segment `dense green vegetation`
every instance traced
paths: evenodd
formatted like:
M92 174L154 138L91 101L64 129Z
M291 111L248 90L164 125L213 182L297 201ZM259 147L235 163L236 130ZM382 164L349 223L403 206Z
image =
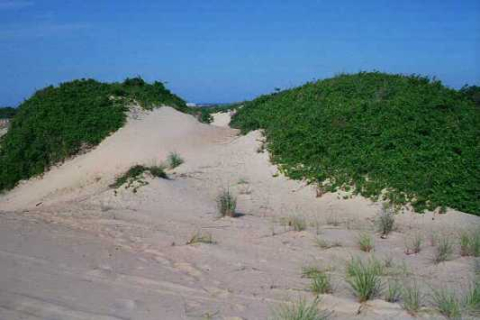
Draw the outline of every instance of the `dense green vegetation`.
M460 89L460 92L464 94L467 98L471 100L475 103L477 107L480 107L480 86L470 86L466 85Z
M10 107L0 107L0 119L10 119L14 117L17 111L17 109Z
M480 109L468 98L466 93L447 88L438 81L415 75L409 76L362 72L354 75L342 75L273 94L259 97L238 110L231 123L233 127L240 128L244 133L260 128L264 129L272 159L289 176L296 179L304 179L317 184L326 191L349 190L371 198L388 200L397 205L411 204L417 211L448 207L480 215L480 129Z
M126 113L129 104L136 103L147 109L162 105L168 105L174 107L183 112L191 112L183 100L174 95L159 82L148 84L140 78L126 79L123 83L101 83L94 80L77 80L62 84L58 87L50 86L38 91L34 95L19 106L17 115L13 119L8 133L0 140L0 191L14 187L19 181L42 173L50 167L83 150L93 147L99 143L107 136L122 126L126 119Z

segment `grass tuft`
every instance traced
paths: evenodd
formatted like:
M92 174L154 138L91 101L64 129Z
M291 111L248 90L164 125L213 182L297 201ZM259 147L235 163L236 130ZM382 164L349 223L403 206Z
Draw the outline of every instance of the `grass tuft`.
M457 298L455 292L444 289L440 289L438 290L434 290L432 295L433 303L435 307L441 314L450 319L461 319L461 306L460 302Z
M373 250L374 246L374 241L371 235L367 233L361 233L358 238L358 244L361 250L365 252L369 252Z
M394 303L400 301L402 293L402 288L400 282L397 280L389 280L388 282L387 289L385 297L386 302Z
M236 215L236 205L237 201L235 196L230 192L231 191L227 189L222 191L221 192L217 197L216 201L218 210L221 217L225 217L226 216L231 217L235 217Z
M436 264L447 261L452 259L453 251L453 243L451 239L448 235L445 235L445 236L438 240L438 242L437 246L435 250L434 257L433 259Z
M480 279L477 279L471 286L471 287L465 299L464 305L467 312L473 315L480 316Z
M418 287L416 281L412 284L414 285L406 286L402 292L402 304L403 308L409 312L409 313L414 315L415 314L419 311L422 305L423 295Z
M310 288L312 292L318 295L321 294L325 294L332 293L333 291L329 275L325 272L324 271L320 271L316 273L311 277L312 282Z
M470 232L466 231L462 232L460 236L461 255L463 256L467 256L480 257L480 228L479 230L471 231Z
M364 302L377 296L381 290L381 280L380 276L382 272L383 268L377 260L372 259L366 263L359 259L352 258L347 267L347 281L360 302Z
M193 234L189 241L188 240L187 245L197 244L200 243L210 244L214 244L217 243L213 240L213 236L210 233L206 232L197 231L197 232Z
M384 205L381 210L379 215L376 221L377 227L382 236L382 238L386 238L390 232L394 231L395 219L395 214L391 207Z
M320 310L318 306L320 300L317 297L313 302L309 303L303 299L298 300L297 302L285 303L273 310L273 317L269 318L272 320L325 320L329 319L331 312L324 310Z
M170 169L173 169L179 166L184 163L184 159L177 153L175 152L171 152L167 158L168 165Z
M418 232L416 232L413 236L413 237L406 239L405 248L405 252L407 255L420 253L424 239L422 235Z
M342 243L338 241L332 242L330 242L321 238L317 237L315 240L316 245L321 248L324 249L328 249L336 247L342 247Z

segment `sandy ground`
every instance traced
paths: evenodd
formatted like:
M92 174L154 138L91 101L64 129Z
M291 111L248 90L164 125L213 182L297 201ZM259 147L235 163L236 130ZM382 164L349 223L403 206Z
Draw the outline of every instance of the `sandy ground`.
M8 129L9 128L0 128L0 137L1 137L7 133Z
M392 262L384 281L394 278L407 285L416 282L427 295L431 287L444 286L463 294L474 277L474 258L459 256L458 232L480 224L479 217L451 211L444 215L403 213L396 216L397 230L384 240L375 231L374 222L381 206L360 197L351 197L347 194L326 194L317 199L314 187L284 178L270 162L267 152L259 152L263 139L259 131L242 136L228 126L228 114L215 115L214 125L200 124L192 117L166 107L151 112L137 112L126 125L90 152L70 160L46 173L43 177L24 182L0 199L0 319L268 319L273 309L283 302L315 298L309 290L310 280L302 277L302 267L313 266L327 270L333 283L333 293L321 295L321 307L333 312L331 319L414 319L397 303L388 303L380 298L363 304L358 303L345 279L345 267L352 257L371 258ZM172 150L182 155L186 163L168 172L170 180L145 177L148 184L133 192L133 188L109 189L116 176L135 164L162 164ZM227 188L238 197L238 218L218 218L215 200L220 191ZM436 239L449 236L457 244L452 260L437 265L432 262ZM361 233L370 233L375 240L375 248L370 254L359 250L357 240ZM421 252L414 255L405 255L405 246L416 234L424 239ZM282 221L293 217L304 219L308 229L296 232ZM214 243L187 244L196 233L212 236ZM425 306L417 317L424 319L440 319L425 300ZM318 238L340 246L328 249L317 247Z

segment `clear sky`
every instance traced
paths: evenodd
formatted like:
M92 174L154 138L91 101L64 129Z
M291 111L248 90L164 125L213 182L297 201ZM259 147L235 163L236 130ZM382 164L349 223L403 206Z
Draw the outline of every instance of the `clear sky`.
M459 87L466 83L480 85L480 0L286 0L282 1L266 0L135 0L0 0L0 105L16 105L44 86L83 77L89 77L104 81L119 81L128 76L140 75L149 81L158 80L167 81L170 89L188 101L199 102L228 102L249 99L263 93L271 92L275 87L288 88L315 79L325 78L341 72L355 72L363 70L375 70L398 73L414 73L436 77L451 87Z

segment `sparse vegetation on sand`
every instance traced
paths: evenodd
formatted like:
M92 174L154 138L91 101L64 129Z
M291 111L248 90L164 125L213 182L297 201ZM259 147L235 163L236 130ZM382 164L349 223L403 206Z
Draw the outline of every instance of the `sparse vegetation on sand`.
M393 210L393 209L388 206L383 206L376 221L377 227L383 238L387 237L389 233L393 231L395 226L395 214Z
M171 152L168 157L167 160L168 164L170 169L173 169L179 166L184 163L184 159L177 153L175 152Z
M435 249L433 260L436 264L447 261L452 259L453 252L454 248L454 244L452 240L449 235L444 235L440 240L439 238L438 243L436 248Z
M385 296L385 300L388 302L393 303L400 301L402 293L402 288L400 282L397 280L389 280L387 284L387 288Z
M357 239L360 250L364 251L365 252L370 252L374 247L374 241L372 237L369 233L365 232L361 232L363 233L359 234L358 239Z
M416 314L422 306L423 302L423 294L415 281L412 284L405 286L402 292L402 305L405 310L412 314Z
M137 104L146 109L167 105L174 107L183 112L190 112L183 100L174 95L159 82L148 84L140 78L127 79L122 83L101 83L94 80L77 80L61 84L57 87L50 86L38 91L34 95L19 106L18 112L13 119L8 133L2 137L0 144L0 191L11 189L21 180L43 173L52 166L59 163L72 156L95 146L111 133L122 127L125 122L128 105Z
M480 228L476 228L478 229L470 231L465 231L461 233L460 237L461 255L464 256L469 256L480 257Z
M320 310L318 305L320 301L317 297L317 299L310 303L303 299L293 302L285 303L277 307L272 311L273 315L269 320L325 320L329 319L331 313L325 310Z
M347 280L360 303L374 298L381 292L381 276L383 269L379 261L372 259L368 261L363 261L358 258L352 258L347 267Z
M316 295L323 294L332 293L333 291L329 275L326 272L322 271L317 273L312 277L311 278L311 283L310 288L313 293L318 294Z
M245 133L257 129L264 129L268 148L274 161L287 176L296 179L306 179L310 182L322 185L322 190L331 191L346 189L373 199L385 199L396 205L410 204L418 211L449 207L473 214L480 214L480 199L477 194L480 187L480 173L478 169L480 124L480 110L464 93L445 87L441 82L416 75L410 76L387 74L376 72L363 72L358 74L338 76L274 94L262 96L244 105L232 119L231 125Z
M464 305L467 312L474 315L479 316L480 316L480 278L477 278L471 286L469 291L466 296Z
M281 218L280 221L283 226L291 228L293 231L297 231L297 232L306 230L307 226L307 223L305 218L297 215L292 215L290 216Z
M215 244L215 240L214 242L213 237L210 233L206 232L199 231L195 232L187 243L189 245L201 243L210 244Z
M151 166L135 165L126 172L120 176L116 178L115 182L109 186L112 188L117 189L126 184L126 188L133 186L133 192L137 192L137 188L148 183L142 179L144 173L150 173L152 176L165 179L168 179L168 177L164 170L164 167L160 165L158 166Z
M217 197L216 201L217 203L217 208L220 215L222 217L228 216L229 217L235 217L236 215L236 209L237 199L229 189L225 189L221 191L221 192Z
M407 255L420 253L424 239L422 235L419 231L418 231L413 234L413 235L408 237L405 241L405 252Z
M450 290L444 289L433 290L432 297L433 303L436 309L443 315L450 319L461 319L461 303L457 296L455 292Z

